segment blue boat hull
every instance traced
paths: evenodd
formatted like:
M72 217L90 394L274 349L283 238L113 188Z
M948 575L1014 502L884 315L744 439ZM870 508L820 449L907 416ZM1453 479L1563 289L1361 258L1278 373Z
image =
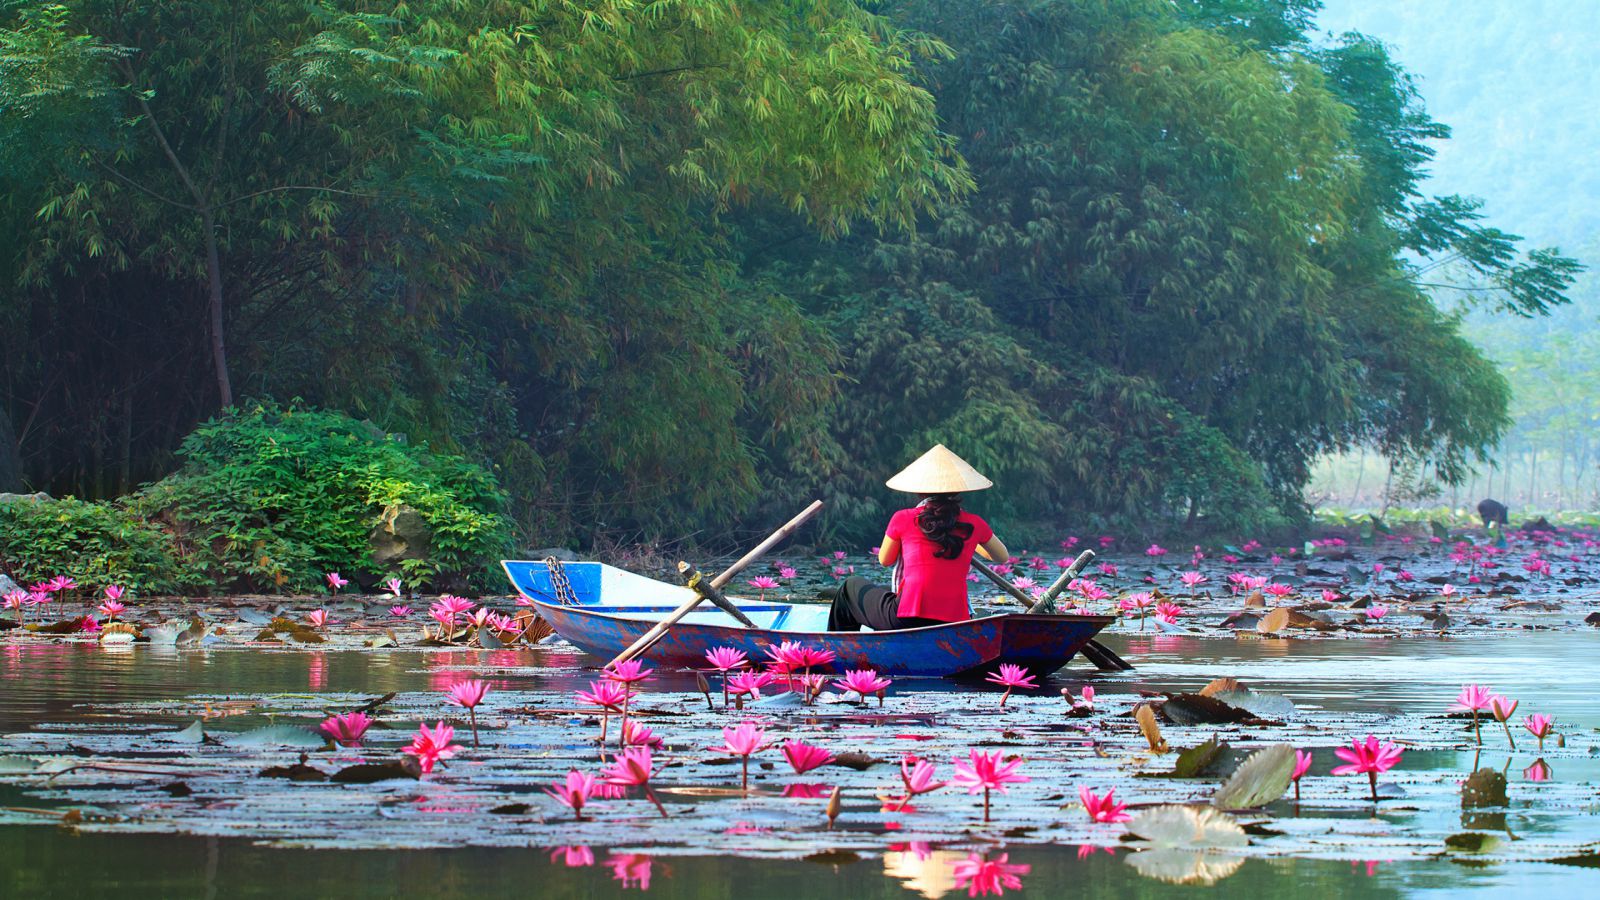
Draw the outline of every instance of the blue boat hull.
M717 646L744 651L754 662L767 659L766 650L786 640L833 651L838 660L825 670L836 672L851 668L870 668L895 676L959 677L991 671L1003 663L1021 665L1040 677L1058 670L1115 618L1108 616L1054 616L1006 614L929 627L885 632L800 632L688 623L675 624L643 657L661 666L706 668L706 651ZM648 618L629 617L627 607L564 606L534 599L537 610L563 638L584 651L607 660L622 652L656 623Z

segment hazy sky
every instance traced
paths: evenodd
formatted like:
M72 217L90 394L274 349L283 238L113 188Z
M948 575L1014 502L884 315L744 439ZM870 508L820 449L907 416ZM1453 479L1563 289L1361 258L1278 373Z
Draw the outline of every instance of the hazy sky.
M1600 262L1600 67L1594 56L1600 44L1600 0L1326 0L1319 28L1336 33L1354 29L1385 41L1401 64L1419 78L1421 92L1433 117L1451 126L1455 137L1439 146L1431 189L1436 194L1461 193L1485 198L1491 224L1526 236L1536 245L1559 243L1566 252L1579 252L1593 265Z

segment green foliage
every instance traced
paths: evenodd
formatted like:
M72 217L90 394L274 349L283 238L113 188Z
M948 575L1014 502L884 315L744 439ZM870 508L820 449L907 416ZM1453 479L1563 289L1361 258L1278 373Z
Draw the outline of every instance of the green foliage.
M184 548L215 582L261 589L310 590L321 585L323 572L334 570L350 576L374 570L368 537L386 509L406 505L417 510L433 532L427 561L405 566L409 583L442 586L490 579L489 567L509 547L503 496L487 472L450 455L435 455L340 414L260 404L205 424L186 439L180 451L185 463L176 474L141 491L133 501L135 511L169 525Z
M117 504L66 499L16 500L0 503L0 556L19 583L41 581L57 575L69 575L83 588L95 592L114 584L141 594L172 594L198 589L204 583L199 571L178 555L167 534Z

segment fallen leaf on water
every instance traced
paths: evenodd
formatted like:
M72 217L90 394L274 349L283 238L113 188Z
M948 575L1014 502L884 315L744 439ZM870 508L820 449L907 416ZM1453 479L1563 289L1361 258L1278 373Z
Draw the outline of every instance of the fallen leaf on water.
M1220 809L1235 810L1257 808L1281 798L1291 785L1295 759L1294 749L1287 745L1275 745L1256 751L1247 758L1213 796L1211 803Z
M1138 705L1135 712L1135 717L1141 732L1148 742L1150 749L1158 754L1168 752L1168 747L1161 735L1160 729L1156 722L1155 715L1149 703Z

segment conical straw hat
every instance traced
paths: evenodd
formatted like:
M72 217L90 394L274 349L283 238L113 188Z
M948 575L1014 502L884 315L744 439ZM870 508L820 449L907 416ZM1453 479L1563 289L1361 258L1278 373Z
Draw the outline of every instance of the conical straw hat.
M991 488L994 484L942 444L936 445L885 483L889 488L899 491L922 494L955 493Z

